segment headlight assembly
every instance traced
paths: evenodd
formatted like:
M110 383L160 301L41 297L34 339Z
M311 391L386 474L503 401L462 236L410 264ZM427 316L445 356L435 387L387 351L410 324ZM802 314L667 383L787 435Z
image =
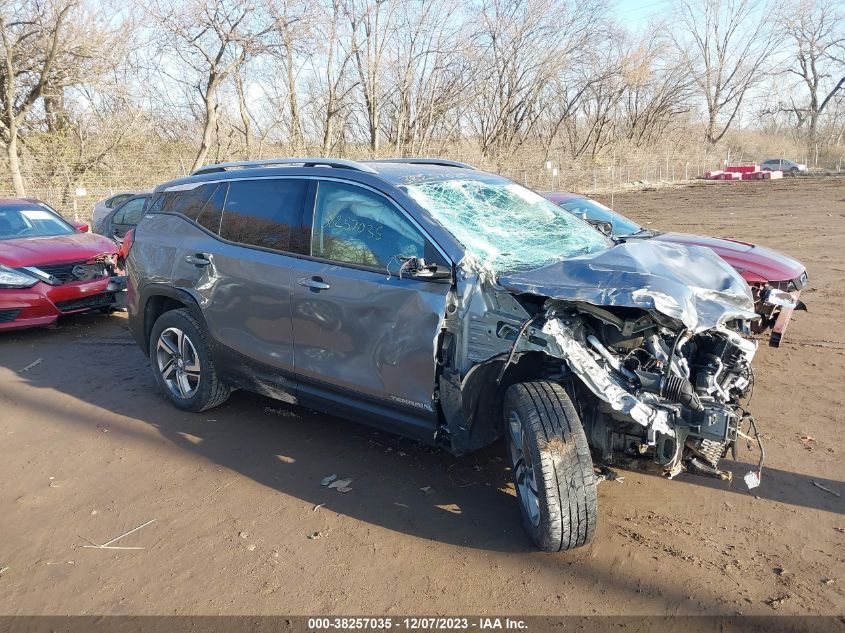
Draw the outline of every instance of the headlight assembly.
M0 289L28 288L33 286L40 281L36 278L25 273L0 264Z

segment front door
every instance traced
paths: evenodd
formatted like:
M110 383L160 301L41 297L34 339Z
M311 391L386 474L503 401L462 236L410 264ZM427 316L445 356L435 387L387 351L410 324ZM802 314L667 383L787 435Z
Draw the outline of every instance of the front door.
M382 425L431 442L437 421L433 399L436 366L435 348L445 310L449 283L420 280L397 276L403 257L414 256L447 266L447 262L414 222L386 197L362 186L333 180L320 180L317 188L311 232L311 258L301 260L291 281L294 358L300 395L333 401L340 411L348 415L363 407L368 410L366 421Z

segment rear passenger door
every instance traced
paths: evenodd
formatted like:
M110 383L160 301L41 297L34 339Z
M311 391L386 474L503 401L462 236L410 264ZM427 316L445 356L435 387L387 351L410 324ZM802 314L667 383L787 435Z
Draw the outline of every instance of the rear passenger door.
M300 397L333 403L339 413L355 416L365 409L366 420L431 442L437 423L433 399L435 379L435 350L450 284L398 276L402 257L415 256L447 267L448 261L417 224L386 196L357 184L321 178L318 183L311 226L310 257L301 261L291 279L293 337L295 342L295 363Z
M217 343L218 368L230 381L282 399L295 390L290 295L291 275L298 261L294 254L306 248L302 224L305 199L308 193L309 181L295 178L261 178L218 183L214 191L202 194L209 199L201 208L189 205L187 213L197 212L195 227L183 242L183 251L174 273L174 283L193 288L198 295L210 333Z

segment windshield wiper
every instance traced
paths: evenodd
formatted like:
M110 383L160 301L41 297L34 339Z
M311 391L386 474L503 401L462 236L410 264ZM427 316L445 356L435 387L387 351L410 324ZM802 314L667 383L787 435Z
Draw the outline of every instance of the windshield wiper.
M636 237L642 235L654 235L653 231L649 229L641 226L638 230L633 233L623 236L627 238L632 237Z

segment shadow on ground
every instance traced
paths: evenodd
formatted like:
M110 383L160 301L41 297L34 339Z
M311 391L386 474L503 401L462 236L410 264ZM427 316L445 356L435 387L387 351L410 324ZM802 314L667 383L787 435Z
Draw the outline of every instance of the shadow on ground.
M14 390L14 382L0 382L0 397L44 415L94 430L98 422L85 412L71 409L50 399L54 389L101 409L150 426L173 445L282 493L358 520L423 539L487 551L534 554L533 545L523 531L501 442L465 458L455 458L442 451L370 429L362 425L323 415L244 392L236 392L221 408L196 415L173 409L157 391L147 360L132 341L120 316L104 321L92 318L79 321L76 326L53 331L31 331L0 338L0 366L17 372L40 357L43 362L18 375L34 390ZM765 469L763 486L752 492L747 491L740 478L751 467L747 464L728 464L738 477L733 484L683 475L684 482L741 495L755 494L763 499L843 514L843 500L811 485L811 480L839 492L842 483L774 469ZM628 586L587 549L559 557L532 557L532 562L599 587L613 587L638 600L645 589L681 609L688 599L684 588L667 585L658 578ZM109 424L114 438L126 437L128 441L153 442L157 441L134 422L111 417ZM352 494L341 494L320 486L320 480L331 474L354 479ZM698 596L717 610L721 595L714 590Z

